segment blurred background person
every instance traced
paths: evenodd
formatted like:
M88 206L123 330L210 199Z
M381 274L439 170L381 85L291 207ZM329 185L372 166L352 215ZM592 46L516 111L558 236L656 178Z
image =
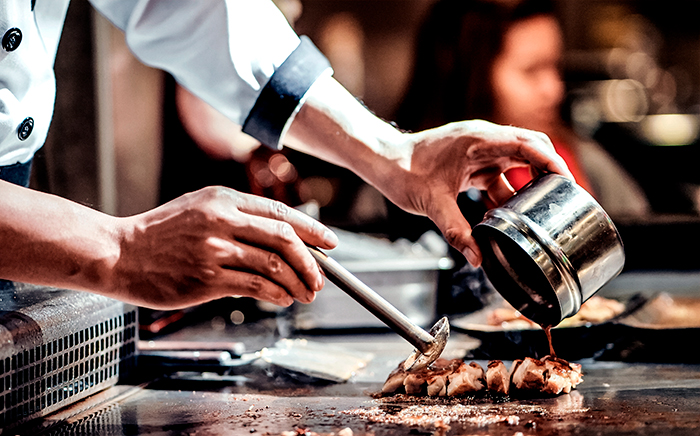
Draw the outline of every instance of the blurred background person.
M642 214L650 209L644 193L634 180L600 145L589 139L577 136L561 115L566 89L562 76L563 38L553 3L547 0L438 0L429 11L417 37L413 73L404 98L394 118L401 128L417 131L464 119L482 119L541 131L550 136L558 153L564 158L579 184L591 193L613 217ZM440 312L445 313L476 310L486 303L492 289L482 270L462 261L458 256L453 256L458 264L449 282L441 286ZM387 232L392 239L403 237L414 240L435 226L426 219L408 214L387 202ZM469 191L461 196L459 203L463 213L472 224L478 223L489 206L488 201L479 192ZM529 168L510 169L506 174L514 189L519 189L532 179Z
M396 114L397 124L402 128L416 131L459 120L476 118L542 131L550 136L558 153L564 158L580 185L589 191L612 216L644 214L648 209L648 204L641 189L620 165L601 147L590 139L577 136L561 116L566 89L561 72L564 43L553 3L547 0L438 0L429 12L418 35L413 74L404 99ZM414 238L431 225L422 219L410 217L388 204L391 227L399 234ZM526 167L507 172L508 179L517 191L532 178ZM478 194L464 197L465 212L472 220L480 220L484 209L478 206Z

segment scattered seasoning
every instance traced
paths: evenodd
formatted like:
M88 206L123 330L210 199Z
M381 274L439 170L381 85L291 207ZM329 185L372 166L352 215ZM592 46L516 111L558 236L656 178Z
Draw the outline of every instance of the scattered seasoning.
M460 400L418 397L399 394L381 400L379 405L371 407L345 410L339 413L358 417L373 424L389 424L431 428L438 434L452 424L469 424L480 427L498 424L509 426L517 426L521 424L522 417L535 415L555 419L562 415L586 413L590 410L581 407L582 397L578 395L574 395L570 402L564 402L560 408L546 408L542 406L532 404L480 402L474 399L468 400L464 398ZM526 428L535 429L537 424L533 421L528 421L524 424Z

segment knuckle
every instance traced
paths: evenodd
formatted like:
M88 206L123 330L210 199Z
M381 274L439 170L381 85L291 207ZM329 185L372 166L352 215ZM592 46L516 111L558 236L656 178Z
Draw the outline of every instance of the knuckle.
M216 265L221 258L225 256L226 250L222 245L220 238L210 234L205 234L212 232L203 231L201 236L195 236L191 242L188 252L191 262L199 266L203 266L207 267Z
M272 201L270 204L271 213L275 218L283 220L287 218L291 214L291 210L288 206L281 202L277 201Z
M210 235L209 236L203 235L203 240L200 242L201 246L198 251L204 256L202 257L207 257L213 254L216 255L218 252L223 250L220 239L214 236Z
M245 285L245 287L251 294L256 295L260 293L265 289L266 281L263 277L255 274L250 274Z
M218 278L217 269L211 267L205 266L207 267L202 267L198 270L196 275L195 280L205 286L210 287L216 285L218 281L217 278Z
M200 190L203 194L204 197L210 200L214 200L222 198L226 196L228 189L222 186L207 186Z
M275 253L269 253L267 260L267 269L270 274L277 274L281 272L283 267L283 262L279 255Z
M225 209L228 210L232 209L237 210L239 206L239 200L231 195L232 191L228 188L220 186L208 186L196 192L201 195L195 204L195 208L200 209L209 216L218 217L224 215L220 212Z
M443 234L448 243L452 246L457 248L460 243L462 239L462 233L457 229L451 228L453 229L446 229Z
M220 269L216 263L209 259L198 259L192 266L190 273L191 278L204 285L210 285L216 282L219 275L219 271Z
M190 202L191 209L199 209L213 202L219 195L219 187L213 186L209 186L202 188L197 191L187 194L186 195Z
M277 233L280 238L285 242L290 243L292 242L294 238L295 232L291 224L283 221L277 222Z

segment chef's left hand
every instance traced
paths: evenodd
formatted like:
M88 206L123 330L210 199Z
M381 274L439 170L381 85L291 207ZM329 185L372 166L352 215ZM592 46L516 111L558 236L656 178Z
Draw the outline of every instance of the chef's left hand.
M208 187L175 199L159 207L137 215L118 219L118 228L113 232L119 235L120 253L110 275L111 279L108 295L141 306L160 309L173 309L185 307L233 295L249 297L288 307L294 300L310 303L324 284L321 272L305 244L331 250L337 243L337 238L330 229L310 217L279 202L221 187Z

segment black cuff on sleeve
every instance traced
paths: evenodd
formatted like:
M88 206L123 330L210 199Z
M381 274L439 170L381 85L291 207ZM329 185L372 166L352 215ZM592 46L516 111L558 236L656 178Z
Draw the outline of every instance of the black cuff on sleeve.
M302 36L300 44L280 66L274 73L262 90L246 119L243 126L243 132L250 135L270 148L277 149L281 148L280 140L285 126L288 120L295 112L303 96L322 73L330 68L330 63L324 56L306 36Z

